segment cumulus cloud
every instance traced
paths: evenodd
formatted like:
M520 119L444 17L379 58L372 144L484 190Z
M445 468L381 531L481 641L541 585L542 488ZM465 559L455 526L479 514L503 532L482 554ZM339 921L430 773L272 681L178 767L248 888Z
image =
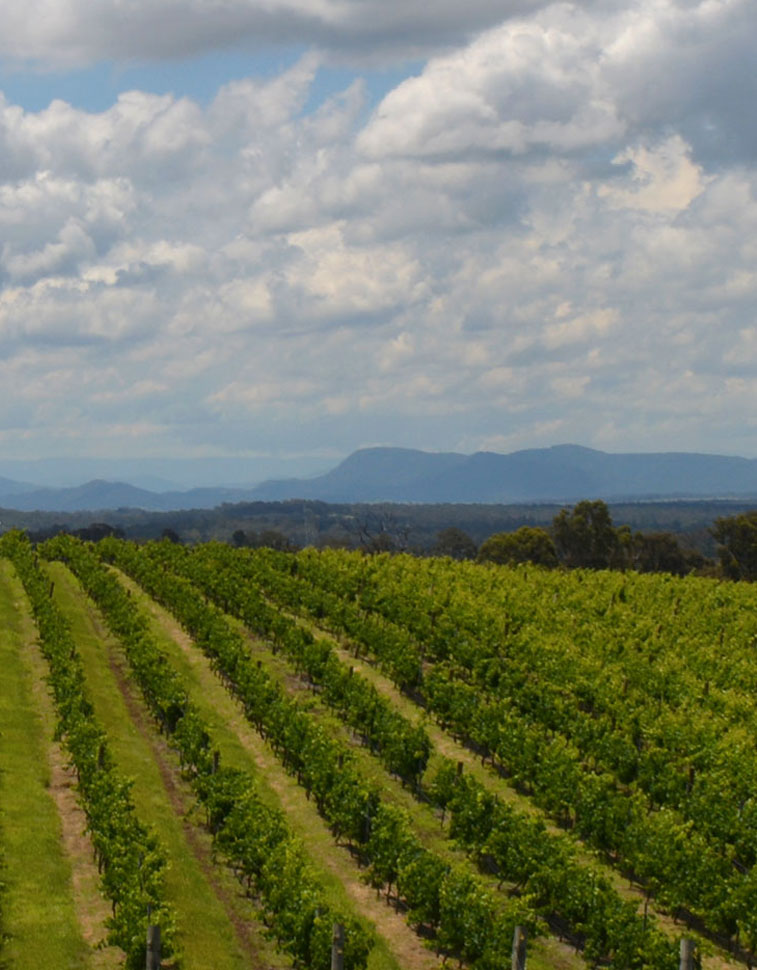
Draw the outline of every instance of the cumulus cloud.
M544 4L540 0L473 0L463 5L455 0L436 0L432 6L419 0L264 0L134 0L126 5L115 0L100 0L95 5L82 0L29 0L5 0L0 17L0 55L14 60L61 67L79 66L107 60L178 58L214 50L243 47L258 48L271 43L282 45L310 45L341 52L348 57L374 55L414 56L439 47L459 43L466 35L491 25L508 16L526 12Z
M743 105L720 111L726 78L736 83L733 100L750 96L754 72L734 73L725 52L757 18L741 0L716 3L658 1L513 6L509 20L483 0L465 18L459 4L439 6L440 31L499 23L439 54L388 94L369 116L359 79L312 111L308 104L321 55L310 53L278 76L229 82L209 103L131 90L99 114L58 101L36 114L0 101L0 375L5 391L0 427L7 448L21 452L72 439L119 453L118 434L137 450L174 454L238 450L350 448L371 440L440 448L513 447L573 440L617 449L679 447L754 452L749 427L733 424L754 386L757 231L757 170L748 149ZM267 12L329 27L333 39L363 30L356 5L301 2ZM420 6L364 3L359 8L378 39L425 17ZM37 57L77 21L74 1L19 46L24 56ZM82 59L109 35L102 23L117 10L104 3L72 49ZM261 15L260 4L219 6L219 39L224 23ZM135 6L134 17L154 18L171 5ZM187 2L184 41L188 46L195 6ZM711 130L719 131L724 144L716 152Z
M518 155L531 151L575 155L676 128L685 141L712 160L754 151L754 126L743 124L744 106L757 98L757 78L749 66L755 12L747 0L712 3L707 0L645 0L611 6L556 2L525 18L509 18L457 51L432 58L420 75L407 79L386 97L360 139L361 150L373 157L404 154L440 157L477 151Z
M689 148L680 136L673 136L653 150L644 145L627 148L612 160L614 164L632 163L634 177L639 187L630 191L624 188L615 188L609 185L600 187L600 194L609 199L613 205L640 209L652 212L679 211L687 209L691 202L705 189L701 168L691 161Z
M420 76L406 80L385 98L370 126L362 134L359 145L367 155L406 154L432 156L467 155L478 151L519 155L536 148L563 151L584 149L610 141L622 134L624 127L600 75L598 23L574 7L560 5L529 20L513 20L483 35L463 50L432 60Z

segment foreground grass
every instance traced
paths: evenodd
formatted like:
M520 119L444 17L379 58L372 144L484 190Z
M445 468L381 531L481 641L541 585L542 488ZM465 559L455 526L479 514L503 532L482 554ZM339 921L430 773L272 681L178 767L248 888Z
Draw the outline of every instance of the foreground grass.
M156 760L155 744L161 745L156 734L154 745L150 739L151 728L145 712L129 708L112 661L118 649L108 636L98 614L66 567L58 562L47 567L54 582L56 604L69 621L87 676L87 686L97 717L107 732L111 750L122 773L133 780L132 793L139 818L154 828L166 849L171 863L166 876L167 894L177 913L177 937L186 970L243 970L272 965L269 949L261 940L259 957L243 951L232 919L210 881L191 839L199 838L197 826L182 819L176 809L186 794L173 785L163 765ZM166 749L163 754L167 760L172 756Z
M83 939L77 918L71 865L63 846L61 818L50 792L49 747L52 743L53 725L50 703L40 704L34 693L46 695L46 686L36 682L30 652L37 634L25 606L24 592L8 560L0 560L0 669L3 673L0 694L0 835L5 846L6 868L3 877L7 884L4 906L10 938L1 956L11 970L38 970L43 967L70 970L93 967L92 950Z

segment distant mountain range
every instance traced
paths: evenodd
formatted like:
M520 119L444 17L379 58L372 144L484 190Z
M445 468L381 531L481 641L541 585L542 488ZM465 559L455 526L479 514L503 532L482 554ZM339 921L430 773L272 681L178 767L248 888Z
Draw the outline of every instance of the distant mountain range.
M524 450L505 455L489 452L472 454L434 453L398 448L372 448L356 451L328 473L312 478L269 481L256 486L232 488L203 487L184 491L155 492L121 482L91 481L75 488L42 488L0 477L0 507L31 511L75 511L132 508L160 511L215 507L223 503L304 499L336 503L386 502L407 503L477 503L570 502L585 498L620 500L757 497L757 460L690 453L611 454L575 445L561 445L548 448Z
M272 481L255 488L256 497L268 500L298 497L334 502L501 503L572 501L584 498L623 499L757 496L757 460L687 453L611 454L575 445L562 445L548 448L523 450L506 455L483 451L469 456L455 453L433 453L395 448L376 448L357 451L330 472L308 480Z
M225 502L234 503L252 498L252 488L233 488L205 487L182 491L156 492L134 486L128 483L93 480L76 487L52 488L41 488L35 485L25 486L21 483L0 478L0 508L28 511L47 511L72 512L134 508L152 511L169 511L196 508L214 508Z

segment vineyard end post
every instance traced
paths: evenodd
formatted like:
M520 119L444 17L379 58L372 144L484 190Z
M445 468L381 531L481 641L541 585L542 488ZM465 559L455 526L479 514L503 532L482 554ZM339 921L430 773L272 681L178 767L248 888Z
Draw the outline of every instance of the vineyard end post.
M331 964L331 970L344 970L344 943L345 929L342 924L335 923L333 926L332 941Z
M161 960L161 942L160 927L155 925L149 925L147 929L146 970L160 970Z
M525 970L526 964L527 935L524 927L516 925L513 936L512 953L511 970Z
M694 953L695 945L694 940L684 937L680 941L680 962L679 966L680 970L694 970Z

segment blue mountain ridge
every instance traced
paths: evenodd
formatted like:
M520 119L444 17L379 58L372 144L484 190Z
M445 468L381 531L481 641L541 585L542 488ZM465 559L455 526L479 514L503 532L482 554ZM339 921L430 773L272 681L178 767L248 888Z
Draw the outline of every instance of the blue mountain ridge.
M586 498L621 498L700 497L704 498L757 495L757 460L690 453L612 454L576 445L559 445L548 448L520 450L506 455L482 451L469 456L453 453L431 453L393 448L374 448L357 451L329 473L307 480L284 480L265 483L254 490L256 499L273 500L296 498L338 502L493 503L571 501Z
M585 498L640 500L647 499L757 497L757 459L680 452L612 454L576 445L559 445L546 448L520 450L509 454L481 452L470 455L449 452L435 453L403 448L376 447L357 450L328 472L313 478L273 480L247 487L205 487L179 491L154 492L125 483L94 480L72 488L43 488L0 477L0 507L29 511L89 511L128 508L162 511L215 507L224 503L298 499L340 503L381 502L414 503L479 503L570 502Z

